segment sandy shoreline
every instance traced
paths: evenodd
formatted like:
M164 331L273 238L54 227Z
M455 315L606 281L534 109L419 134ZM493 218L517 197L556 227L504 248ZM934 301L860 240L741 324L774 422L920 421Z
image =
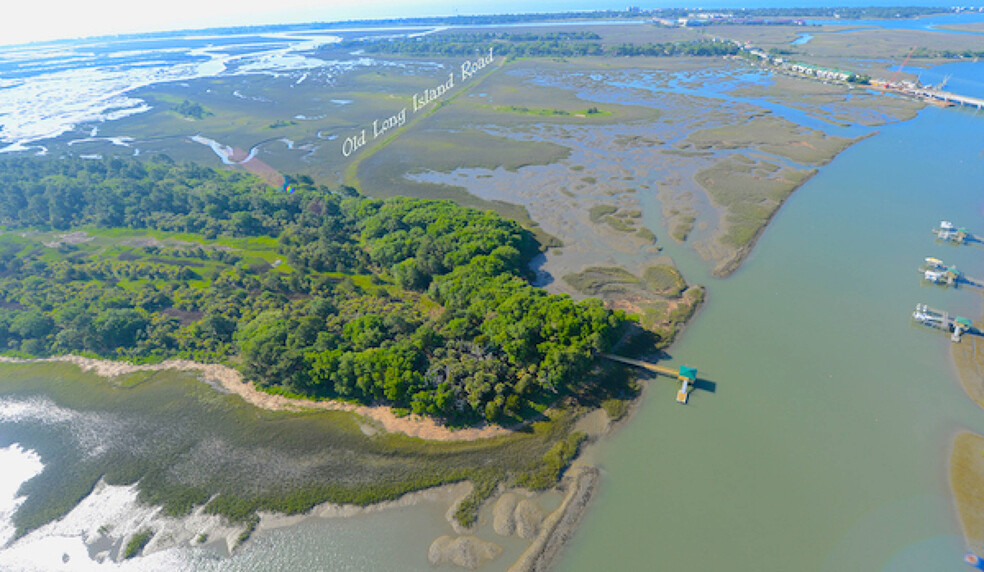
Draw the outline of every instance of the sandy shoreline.
M272 411L298 411L309 409L352 412L382 427L386 432L397 433L428 440L445 441L471 441L507 435L512 432L499 426L490 425L475 428L451 429L440 425L432 419L413 415L398 418L387 406L365 406L329 400L317 401L291 398L262 392L243 380L238 371L220 364L203 364L187 360L172 359L156 364L135 364L70 355L47 358L23 359L0 356L0 363L20 364L61 362L75 365L84 371L108 378L143 371L154 371L173 370L199 373L205 382L217 384L227 392L237 395L253 406Z
M39 529L40 533L29 533L19 545L28 550L47 534L74 536L79 533L86 546L124 543L140 530L152 529L156 532L142 554L147 555L174 547L199 545L203 542L219 546L230 555L240 542L245 525L227 522L219 516L205 514L202 506L186 517L167 517L155 506L145 505L137 499L137 485L113 486L101 482L70 514ZM218 364L204 364L186 360L170 360L157 364L142 365L70 355L47 358L25 359L0 356L0 364L67 363L106 378L144 371L174 370L195 373L218 390L236 394L254 406L270 410L288 410L319 409L349 411L369 419L391 431L428 439L449 440L470 440L510 433L505 428L493 427L453 431L419 418L397 418L385 407L369 407L331 401L306 401L263 393L244 381L237 370ZM599 475L598 468L580 462L570 468L560 485L564 498L559 507L547 515L529 546L509 568L509 572L520 572L548 569L572 536L597 486ZM302 514L294 515L260 512L256 532L294 526L311 519L344 518L427 502L448 503L447 519L457 534L470 536L475 531L459 529L453 519L454 508L473 489L470 482L460 482L409 493L397 499L364 506L325 502ZM96 562L121 561L121 555L111 550L104 550L95 555ZM609 433L612 426L607 422L591 432L596 438ZM111 515L99 511L108 506L112 506ZM485 502L494 503L499 494Z
M967 546L977 554L984 552L984 514L980 509L984 504L984 437L967 431L961 431L952 440L949 467L949 478L953 499Z
M984 505L984 443L984 437L968 431L961 431L952 439L948 471L952 498L968 548L979 554L984 553L984 514L981 510ZM968 396L984 409L984 339L976 335L964 335L959 343L951 344L951 357L962 386Z
M548 516L541 525L541 531L530 546L510 568L507 572L530 572L550 569L555 560L572 537L593 495L599 479L599 470L592 466L583 466L575 468L571 468L565 478L567 482L567 493L560 507Z

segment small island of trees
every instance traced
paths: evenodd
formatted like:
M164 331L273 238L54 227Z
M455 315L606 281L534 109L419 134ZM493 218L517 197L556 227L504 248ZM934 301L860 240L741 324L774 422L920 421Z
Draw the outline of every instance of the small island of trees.
M529 231L493 213L460 207L450 202L400 198L374 200L317 187L308 179L298 176L292 195L269 188L254 177L171 161L162 155L150 160L0 159L0 240L0 346L10 353L29 356L74 353L138 361L158 361L172 356L237 365L257 386L294 395L388 404L399 412L425 414L456 423L520 419L533 406L583 383L596 355L611 347L627 318L594 300L579 302L535 288L527 281L528 263L538 247ZM273 261L250 250L265 247ZM68 237L49 242L31 237Z

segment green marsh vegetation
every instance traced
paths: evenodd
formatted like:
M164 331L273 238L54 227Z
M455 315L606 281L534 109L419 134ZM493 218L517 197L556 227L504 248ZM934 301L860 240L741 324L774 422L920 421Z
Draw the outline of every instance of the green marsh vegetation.
M551 109L545 108L533 109L523 106L511 105L513 106L504 106L496 107L497 110L514 113L526 114L540 116L599 116L611 115L611 112L600 109L596 107L573 111L573 112L561 109Z
M738 248L748 248L755 240L784 201L797 188L816 173L816 169L796 169L789 167L779 168L774 164L740 154L735 154L724 157L711 166L698 172L694 178L709 194L715 203L726 209L726 230L720 241Z
M738 88L730 93L735 96L756 98L763 97L800 110L835 125L846 125L854 123L869 126L879 126L891 122L912 118L923 105L921 102L895 97L886 97L881 94L866 90L852 88L843 84L806 81L798 77L780 74L775 74L772 79L772 85L765 87Z
M597 296L609 302L613 306L639 316L641 325L650 331L652 347L663 348L669 345L679 330L703 300L703 289L699 287L688 287L679 271L669 264L650 265L638 276L621 267L589 267L577 273L570 273L563 276L563 280L580 293L590 296Z
M691 134L677 146L683 149L694 148L700 150L724 150L754 148L783 157L799 163L814 165L822 165L827 163L838 153L857 141L852 139L827 135L820 131L800 126L785 119L767 116L763 117L751 117L747 122L697 131Z
M127 544L124 551L123 556L124 559L129 559L138 555L150 541L154 537L154 532L148 528L133 535Z
M174 107L175 112L185 117L201 120L208 116L214 115L215 114L202 107L199 103L190 101L186 99Z
M632 233L636 233L639 237L652 242L656 240L655 234L650 230L644 227L637 229L635 226L637 220L641 218L642 214L640 210L635 209L631 210L624 210L614 205L606 204L594 205L589 210L589 218L594 224L604 223L613 229L619 232ZM586 181L591 184L596 181Z
M658 295L673 298L679 297L686 288L686 284L681 274L674 267L666 265L648 266L643 273L642 277L638 277L624 269L617 267L591 267L580 273L567 275L563 278L579 291L589 295L596 295L611 294L612 288L622 294L630 286L639 287Z
M138 485L139 501L161 506L165 515L180 517L205 504L205 511L249 526L258 510L298 515L325 501L365 505L397 498L405 493L468 479L477 485L458 514L464 523L471 522L486 495L501 483L510 486L541 472L549 451L571 431L578 407L548 411L546 416L507 436L472 442L438 442L385 433L366 435L357 416L337 411L276 412L256 409L233 395L219 393L190 374L178 372L137 373L107 381L67 364L2 365L0 398L41 410L35 417L4 425L2 446L16 441L39 452L45 463L45 471L24 485L25 501L13 518L19 535L65 514L89 493L101 478L111 485ZM626 376L605 368L594 384L580 388L572 397L587 407L609 398L630 395Z

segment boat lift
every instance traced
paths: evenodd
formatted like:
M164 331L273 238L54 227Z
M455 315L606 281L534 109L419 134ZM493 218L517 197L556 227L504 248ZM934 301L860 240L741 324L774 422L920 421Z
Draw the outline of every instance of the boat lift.
M923 266L920 267L918 271L923 274L923 279L934 284L938 285L959 287L961 285L967 285L979 288L984 288L984 281L964 275L961 271L954 266L947 266L942 260L931 257L927 257Z
M923 275L923 279L934 284L951 286L955 286L960 279L961 275L960 271L955 267L947 267L943 261L939 259L931 257L927 257L923 266L918 269Z
M974 330L971 320L960 316L952 316L947 312L932 308L924 304L917 304L915 309L912 314L912 319L921 324L933 328L938 329L945 334L950 334L951 341L955 343L959 343L963 333Z
M955 245L973 243L984 243L981 238L969 232L966 228L960 227L955 227L952 222L944 220L940 222L940 226L932 231L939 241L950 243Z

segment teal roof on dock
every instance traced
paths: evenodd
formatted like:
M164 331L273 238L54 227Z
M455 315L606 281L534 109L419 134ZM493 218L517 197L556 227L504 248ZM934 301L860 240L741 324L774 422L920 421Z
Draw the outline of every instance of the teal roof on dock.
M957 316L955 319L955 321L962 326L966 328L971 328L972 326L972 321L966 318Z
M697 377L697 369L692 367L684 366L680 366L679 373L680 376L688 378L694 381Z

